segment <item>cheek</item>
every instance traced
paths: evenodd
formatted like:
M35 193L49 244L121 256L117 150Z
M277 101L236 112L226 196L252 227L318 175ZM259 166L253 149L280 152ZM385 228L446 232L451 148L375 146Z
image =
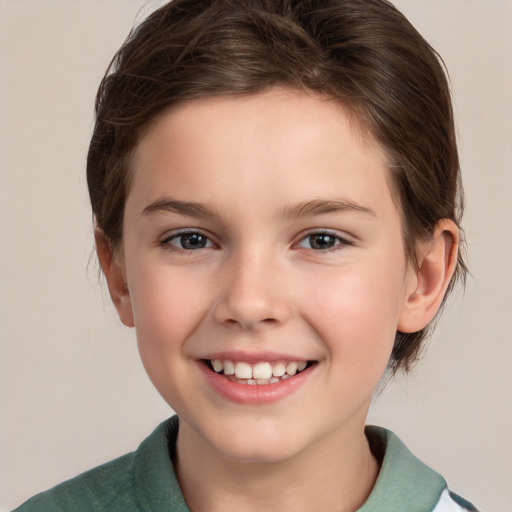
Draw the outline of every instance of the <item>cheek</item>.
M196 327L206 310L206 298L205 289L201 285L201 280L177 269L163 266L141 265L130 289L137 335L140 345L144 346L150 344L156 347L161 346L180 346L187 337Z
M381 269L380 273L365 267L356 272L349 268L315 279L317 285L304 294L305 306L309 322L328 345L333 358L350 359L354 365L366 365L374 361L379 365L386 365L393 345L397 327L403 283L401 274L392 269Z
M195 286L194 280L189 276L185 280L179 270L162 267L145 267L141 265L130 286L130 291L133 308L138 347L142 363L152 383L166 401L176 410L181 410L182 405L194 401L194 387L182 387L179 383L191 381L191 366L183 364L187 339L196 330L204 315L205 307L205 290Z

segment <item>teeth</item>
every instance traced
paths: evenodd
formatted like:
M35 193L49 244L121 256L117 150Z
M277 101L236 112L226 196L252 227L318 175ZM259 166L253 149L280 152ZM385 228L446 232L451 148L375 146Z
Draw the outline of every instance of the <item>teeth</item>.
M295 375L297 372L298 364L295 362L290 362L286 367L286 373L291 376Z
M286 372L286 368L284 364L282 363L278 363L273 367L272 374L275 377L279 377L283 376Z
M224 361L223 367L225 376L226 375L234 375L235 373L235 366L233 362L228 360L226 361Z
M227 376L232 380L236 382L252 385L261 385L272 384L291 377L304 370L307 366L307 361L292 361L287 363L283 362L272 363L268 362L260 362L254 365L241 361L235 362L228 360L213 359L210 362L212 369L217 373L222 373Z
M251 366L247 363L243 362L237 362L235 366L235 374L237 378L242 379L252 379L252 370Z
M267 380L271 378L273 373L272 370L272 366L267 362L263 362L255 365L252 371L253 378L258 379L267 379Z
M220 372L223 370L223 365L222 361L218 360L212 360L211 364L215 372L219 373Z

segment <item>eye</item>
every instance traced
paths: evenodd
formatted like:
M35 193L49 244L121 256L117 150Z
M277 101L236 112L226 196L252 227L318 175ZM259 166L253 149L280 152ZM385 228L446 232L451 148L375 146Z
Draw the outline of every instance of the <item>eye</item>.
M205 235L199 232L182 232L171 236L162 241L162 245L170 245L186 251L197 250L212 247L214 246L213 242Z
M333 234L328 232L318 232L314 233L311 233L300 240L298 244L298 247L320 251L325 251L336 248L341 248L344 246L351 245L351 242Z

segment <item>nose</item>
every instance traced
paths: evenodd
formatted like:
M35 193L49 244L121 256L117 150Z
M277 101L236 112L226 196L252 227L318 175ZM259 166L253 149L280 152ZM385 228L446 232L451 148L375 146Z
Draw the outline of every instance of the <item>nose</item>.
M245 255L225 262L226 267L222 277L219 298L215 305L214 316L216 321L227 326L248 330L260 329L266 327L281 325L289 319L293 311L291 290L284 269L275 261L262 255Z

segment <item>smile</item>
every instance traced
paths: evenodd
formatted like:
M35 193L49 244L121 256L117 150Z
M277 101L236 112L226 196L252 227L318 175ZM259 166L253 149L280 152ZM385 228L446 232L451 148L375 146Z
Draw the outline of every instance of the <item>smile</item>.
M306 369L310 363L307 361L297 361L260 362L253 364L242 361L235 362L230 360L213 359L205 361L208 367L215 373L224 375L233 382L250 385L264 385L275 384L292 377Z
M262 405L277 402L297 393L316 372L319 365L317 360L303 360L276 354L257 354L228 353L213 355L197 360L198 366L212 391L231 402L247 405Z

